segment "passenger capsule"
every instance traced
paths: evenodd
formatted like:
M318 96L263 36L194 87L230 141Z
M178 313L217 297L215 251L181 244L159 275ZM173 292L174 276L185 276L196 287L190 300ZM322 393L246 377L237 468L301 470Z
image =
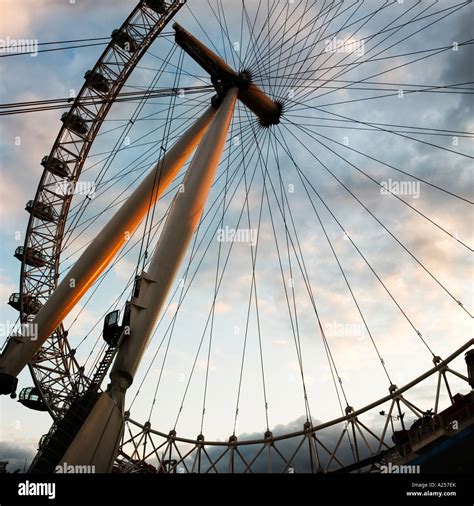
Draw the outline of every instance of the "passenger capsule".
M42 306L41 302L40 302L34 297L30 295L23 295L23 310L26 314L31 315L38 313ZM21 293L12 293L9 298L8 304L12 307L18 311L21 311Z
M66 178L70 178L70 172L66 162L63 161L51 156L46 155L42 158L41 165L44 167L50 172L60 177Z
M44 266L47 262L47 257L39 250L34 248L28 247L20 246L16 248L14 255L18 260L23 261L29 266L40 267Z
M119 29L115 29L111 35L112 40L120 47L124 50L130 52L128 53L132 53L137 50L138 46L135 40L126 32L120 31Z
M80 116L76 114L66 112L61 116L61 120L68 129L74 132L79 135L85 135L88 131L88 127L86 121Z
M46 222L50 222L54 221L57 217L57 213L51 205L38 201L31 200L27 202L25 209L27 211L35 217L41 220Z
M120 310L114 310L106 315L104 320L103 331L103 339L107 344L115 346L121 334L122 328L119 323Z
M158 13L162 14L166 12L167 6L164 0L145 0L144 2L146 6Z
M93 70L89 70L85 73L84 78L88 87L102 93L107 93L110 89L109 83L106 77L101 74L102 73L91 71Z
M23 388L20 392L18 400L21 404L31 409L38 411L47 411L47 407L40 395L38 389L35 387L26 387L28 388Z

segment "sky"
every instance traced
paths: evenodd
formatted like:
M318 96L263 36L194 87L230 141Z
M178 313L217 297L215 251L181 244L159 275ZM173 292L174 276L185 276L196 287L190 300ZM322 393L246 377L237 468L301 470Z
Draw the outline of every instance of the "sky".
M263 131L242 104L237 105L223 157L199 230L168 298L167 305L126 400L132 418L166 433L176 424L177 434L192 438L202 432L210 440L225 440L232 434L262 434L267 428L294 431L305 421L304 385L313 422L327 421L341 415L340 396L357 409L387 394L390 381L401 386L431 367L433 354L446 357L472 337L472 319L456 301L472 314L472 159L473 103L469 92L473 81L472 46L460 44L472 39L472 7L461 2L352 2L334 2L316 24L312 22L324 2L302 2L245 2L249 19L256 19L251 37L240 0L225 1L225 25L217 1L190 0L175 19L237 69L251 68L253 79L271 96L285 102L281 124ZM141 106L134 101L113 105L86 161L81 180L96 190L79 223L70 217L61 258L62 276L159 156L161 145L169 146L183 129L207 107L212 93L150 100ZM59 129L60 110L2 117L0 143L0 215L1 223L0 318L5 335L18 314L6 304L9 294L18 290L19 265L12 252L23 243L28 216L23 205L34 196L42 171L40 159L49 152ZM46 42L106 37L129 15L131 2L42 0L0 1L1 39L26 38ZM82 86L84 72L94 65L104 45L1 59L0 95L2 104L73 96ZM78 362L89 371L100 349L102 320L110 307L122 308L132 289L127 284L142 263L138 259L141 237L149 231L143 225L103 280L78 305L65 322ZM204 72L166 36L158 39L127 81L125 91L210 84ZM48 414L31 412L9 398L0 399L0 457L18 462L31 457L41 435L48 431L51 421ZM153 214L152 252L176 188L159 201ZM433 385L426 381L413 396L428 409ZM352 41L359 53L324 51L340 41ZM218 240L218 230L241 231L243 241ZM20 388L33 384L27 371L20 376ZM85 195L74 195L72 213L78 210ZM345 390L334 388L334 366ZM375 413L370 422L379 426L384 420ZM411 24L379 34L414 18ZM222 278L215 301L216 279Z

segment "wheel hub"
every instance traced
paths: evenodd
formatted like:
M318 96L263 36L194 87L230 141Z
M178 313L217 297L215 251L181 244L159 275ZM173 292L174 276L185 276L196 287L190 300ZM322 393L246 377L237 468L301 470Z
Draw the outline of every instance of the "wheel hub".
M248 107L259 119L262 126L267 127L279 123L283 108L282 104L277 101L273 101L263 90L252 81L251 73L247 70L237 73L221 58L190 33L177 23L173 23L173 27L175 31L175 42L190 56L210 75L212 84L214 85L219 96L224 95L229 88L236 86L239 90L238 99Z

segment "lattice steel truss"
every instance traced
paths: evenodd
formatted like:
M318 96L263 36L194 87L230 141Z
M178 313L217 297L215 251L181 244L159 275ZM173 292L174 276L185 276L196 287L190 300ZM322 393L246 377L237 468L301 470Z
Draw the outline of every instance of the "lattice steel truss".
M307 421L300 431L289 434L277 435L267 431L261 439L240 440L234 435L227 441L206 441L203 435L199 435L195 440L179 437L174 430L167 434L153 429L149 423L142 424L134 420L126 413L126 427L116 467L117 472L209 473L296 472L349 472L362 469L376 473L381 465L387 461L405 463L426 438L433 437L442 432L449 436L473 423L474 413L473 399L451 414L440 414L440 400L443 384L450 401L454 402L449 380L450 375L462 380L470 390L468 377L451 367L451 362L474 345L473 338L444 360L435 356L434 367L401 388L391 384L388 395L360 409L346 406L346 415L314 426ZM418 420L423 421L422 427L405 444L393 446L392 437L392 418L397 413L401 414L403 408ZM437 386L432 394L429 410L423 409L412 400L416 387L429 378L437 375ZM373 428L375 418L380 407L386 408L385 422ZM401 415L401 428L406 428ZM454 420L458 425L453 428Z
M104 92L91 87L87 78L65 118L80 116L87 126L87 132L82 134L72 130L65 121L49 154L49 159L55 158L67 164L70 176L66 178L58 176L45 167L34 199L34 206L43 203L51 207L55 218L51 221L44 221L31 214L26 233L24 247L39 250L46 256L47 262L42 266L30 266L22 259L20 282L21 304L20 319L22 324L31 321L33 316L27 313L24 302L30 296L44 304L58 284L60 258L65 227L73 195L72 191L62 191L66 184L68 188L74 188L80 177L83 166L92 145L109 110L132 71L153 42L185 2L180 0L164 3L164 12L157 12L143 1L137 5L119 29L119 34L124 34L134 42L133 52L112 39L92 70L92 74L97 73L103 76L109 88ZM38 388L49 411L55 420L62 413L65 400L85 389L90 381L75 359L75 350L70 347L64 327L60 325L29 365L35 384Z

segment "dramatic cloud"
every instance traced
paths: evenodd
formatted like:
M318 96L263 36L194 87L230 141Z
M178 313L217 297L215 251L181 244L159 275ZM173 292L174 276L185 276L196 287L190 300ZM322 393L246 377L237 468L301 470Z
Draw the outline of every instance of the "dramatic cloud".
M16 471L25 472L28 468L36 452L36 448L34 444L29 444L13 442L0 442L0 462L8 462L6 470L11 473Z

